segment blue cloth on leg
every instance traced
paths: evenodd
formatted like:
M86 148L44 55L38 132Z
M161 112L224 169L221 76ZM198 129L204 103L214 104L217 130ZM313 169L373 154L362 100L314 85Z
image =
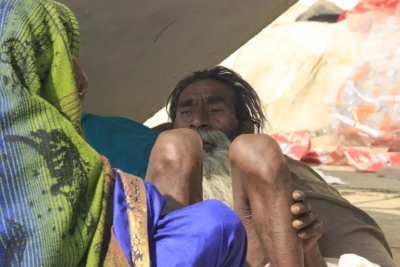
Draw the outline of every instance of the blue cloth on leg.
M214 267L240 267L245 266L247 249L247 239L245 229L236 213L227 206L218 200L208 200L175 211L153 219L153 224L149 226L149 232L153 233L149 237L151 264L155 267L190 267Z
M121 169L128 173L135 175L144 179L146 173L151 150L159 134L159 133L147 127L142 124L126 118L113 116L107 117L86 113L82 113L81 123L86 141L100 154L106 157L114 168Z
M236 213L220 201L214 200L209 200L192 205L161 216L161 212L167 202L152 183L145 182L148 214L148 228L151 264L154 267L204 267L240 267L245 266L247 243L245 229ZM116 172L116 182L114 196L114 233L125 255L131 264L130 253L129 225L123 188L118 173Z

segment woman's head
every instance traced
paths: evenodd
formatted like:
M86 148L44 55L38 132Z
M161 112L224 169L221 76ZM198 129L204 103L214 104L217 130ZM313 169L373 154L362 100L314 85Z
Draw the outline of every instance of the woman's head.
M77 21L71 11L61 4L51 0L1 0L0 17L0 131L2 163L0 181L1 186L7 189L5 195L0 195L0 210L8 216L2 230L6 236L12 237L16 235L14 222L17 222L18 238L24 241L21 247L22 253L10 256L8 260L12 263L17 262L24 266L29 266L40 261L42 266L79 266L86 261L96 265L102 258L100 246L110 233L100 221L104 221L106 226L111 219L106 210L101 207L109 188L107 179L112 176L104 173L105 168L100 156L83 138L80 124L81 110L80 97L85 91L85 79L75 59L79 56L79 30ZM5 238L5 247L13 244L15 238ZM19 211L18 215L13 211L16 207Z
M79 66L73 59L77 59L79 55L80 40L78 23L72 12L66 7L58 2L47 0L25 1L16 2L8 0L1 12L1 18L7 18L7 24L1 26L0 50L1 55L0 66L1 74L0 85L4 88L9 88L9 93L22 95L27 94L34 94L52 105L78 129L80 126L81 101L83 98L79 94L83 95L86 90L87 82L84 75Z

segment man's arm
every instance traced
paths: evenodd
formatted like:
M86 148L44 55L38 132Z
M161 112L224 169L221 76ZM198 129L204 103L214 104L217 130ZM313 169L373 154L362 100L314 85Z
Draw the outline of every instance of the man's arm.
M350 204L348 201L341 197L337 190L330 186L309 166L301 162L286 157L286 160L292 172L292 181L295 189L305 190L306 194L305 202L312 204L312 209L324 223L324 234L318 239L319 250L324 258L326 257L339 259L344 254L355 254L364 258L380 266L394 267L396 266L391 256L390 249L388 244L382 231L374 220L366 213L360 209Z
M304 259L305 267L327 267L327 264L322 256L320 251L319 250L318 246L317 246L310 251L304 254Z

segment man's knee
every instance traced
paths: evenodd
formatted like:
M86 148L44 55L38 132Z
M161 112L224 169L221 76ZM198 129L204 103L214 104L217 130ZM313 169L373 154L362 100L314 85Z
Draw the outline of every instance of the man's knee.
M199 136L195 131L188 129L178 129L162 132L157 139L152 152L152 157L162 158L162 161L167 164L175 163L180 164L187 162L188 163L194 163L201 160L202 154L202 149L201 140Z
M235 139L232 143L229 153L230 158L233 159L240 158L238 159L247 158L255 161L262 160L267 158L271 159L276 158L283 158L282 153L279 145L271 136L263 134L248 134L244 135L241 135Z
M246 135L242 135L236 138L233 142L230 149L229 154L231 165L257 173L268 173L270 174L263 178L272 180L277 177L271 174L273 174L277 174L287 167L280 146L271 136L263 134L250 134Z

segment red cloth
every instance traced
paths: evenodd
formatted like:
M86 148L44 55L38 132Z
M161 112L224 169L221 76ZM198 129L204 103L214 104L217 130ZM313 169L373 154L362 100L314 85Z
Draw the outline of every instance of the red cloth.
M353 9L344 11L339 15L338 21L344 20L347 16L347 15L354 14L366 13L367 12L376 10L381 9L395 9L399 3L400 0L360 0L360 1Z
M309 131L300 131L296 132L286 133L271 135L279 144L284 154L294 159L309 163L314 163L334 165L346 165L354 167L358 171L371 172L375 172L384 167L395 165L400 165L400 152L371 153L360 149L338 145L335 150L327 154L321 154L312 150L311 140Z

